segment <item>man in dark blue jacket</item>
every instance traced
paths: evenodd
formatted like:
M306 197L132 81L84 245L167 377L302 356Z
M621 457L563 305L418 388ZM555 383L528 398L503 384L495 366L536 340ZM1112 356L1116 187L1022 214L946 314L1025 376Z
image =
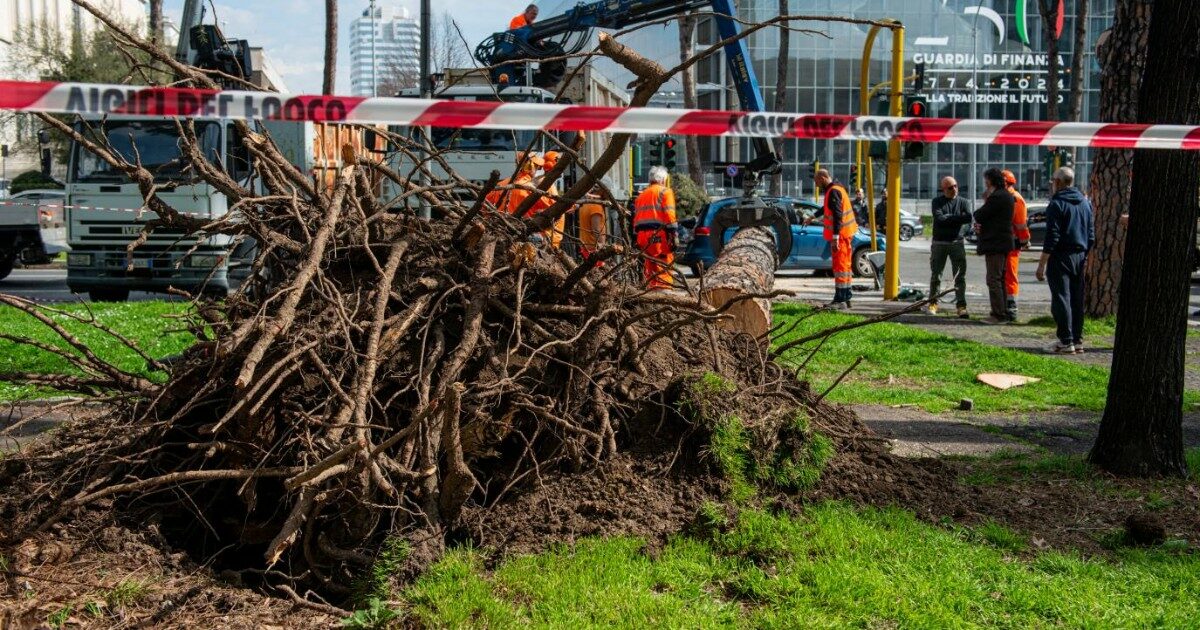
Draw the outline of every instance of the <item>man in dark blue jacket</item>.
M1074 185L1075 172L1070 167L1061 167L1052 176L1052 198L1046 210L1046 229L1042 255L1036 274L1038 281L1048 281L1052 297L1051 311L1057 325L1057 340L1047 348L1047 352L1058 354L1083 353L1084 292L1083 279L1087 254L1095 243L1094 217L1092 204Z

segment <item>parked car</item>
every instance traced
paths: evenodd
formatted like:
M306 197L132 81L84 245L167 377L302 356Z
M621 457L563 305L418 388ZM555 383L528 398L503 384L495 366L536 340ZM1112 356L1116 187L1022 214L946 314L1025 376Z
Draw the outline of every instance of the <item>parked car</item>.
M809 200L767 197L763 200L770 204L783 206L787 213L793 237L791 254L780 269L825 271L832 269L832 257L829 245L823 238L823 228L820 220L821 206ZM716 261L709 239L711 222L719 210L738 201L735 197L714 201L704 208L698 217L685 242L682 229L680 241L683 254L676 259L679 263L690 268L694 275L700 276L701 268L710 268ZM853 240L853 268L856 276L869 277L874 275L874 268L866 256L870 251L870 228L860 228ZM885 246L885 238L880 233L877 237L878 249L883 250ZM737 230L731 227L724 235L727 242Z
M66 230L63 207L65 194L63 190L29 190L15 194L0 201L0 279L7 277L17 262L25 264L42 264L50 262L58 254L69 250L66 241Z
M1049 202L1033 202L1027 204L1028 223L1031 235L1030 244L1030 248L1039 249L1042 247L1044 241L1046 228L1045 213ZM977 243L978 235L971 231L966 237L967 242L974 244Z
M901 209L900 212L901 217L899 239L902 241L910 241L914 236L923 234L925 228L920 218L916 215L905 210ZM863 225L869 232L869 221ZM880 235L884 234L883 230L880 230Z

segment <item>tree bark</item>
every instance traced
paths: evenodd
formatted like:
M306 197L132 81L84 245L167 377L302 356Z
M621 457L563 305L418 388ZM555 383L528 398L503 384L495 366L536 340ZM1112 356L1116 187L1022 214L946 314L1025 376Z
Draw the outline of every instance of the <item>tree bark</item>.
M777 69L775 85L775 94L773 110L777 112L786 111L787 79L790 57L790 30L788 24L781 24L779 28L780 44L780 53L777 58ZM770 194L778 196L782 194L782 169L771 177ZM782 159L784 148L784 139L776 138L773 142L773 151ZM789 0L779 0L778 15L790 15Z
M688 168L689 178L703 190L705 185L699 150L699 136L684 136L683 141ZM693 16L686 14L681 14L679 20L679 34L680 56L681 62L687 62L692 56L692 42L696 24L696 20ZM695 71L694 66L690 66L681 73L681 77L684 105L688 109L698 109L698 101L695 80Z
M164 46L164 40L162 10L163 0L150 0L149 7L149 30L151 38L151 42L158 47ZM181 37L186 36L181 33Z
M1096 444L1088 460L1111 473L1137 476L1187 475L1182 439L1182 416L1191 252L1195 245L1200 185L1200 154L1192 151L1135 151L1131 204L1135 211L1131 219L1107 402ZM1200 12L1194 11L1194 0L1157 0L1150 26L1147 61L1139 96L1139 123L1200 125L1200 37Z
M1085 310L1090 317L1104 317L1116 314L1119 302L1119 288L1121 283L1126 229L1119 224L1120 216L1129 211L1130 188L1134 153L1129 150L1095 149L1088 191L1095 209L1096 243L1088 258L1085 276ZM1101 37L1097 55L1102 69L1099 118L1101 122L1132 123L1138 120L1138 95L1146 62L1150 22L1153 6L1153 0L1123 0L1118 2L1113 27Z
M1074 122L1082 121L1082 114L1084 83L1084 61L1087 51L1087 39L1089 12L1089 0L1077 0L1076 7L1077 8L1075 21L1074 50L1072 61L1068 120Z
M751 294L766 294L772 290L777 263L774 234L768 228L754 227L739 230L725 246L713 268L704 274L702 294L703 299L715 308L722 308L731 301ZM760 338L770 330L771 312L770 300L763 298L742 299L725 312L730 317L719 322L721 327L740 331Z
M336 73L337 39L338 18L337 0L325 0L325 36L324 65L322 94L329 95L334 94Z
M1058 0L1040 0L1039 7L1043 22L1044 34L1047 46L1048 62L1047 87L1047 94L1048 100L1046 114L1048 121L1056 121L1060 120L1058 79L1060 74L1060 68L1058 60L1059 52L1059 39L1055 27L1058 17Z

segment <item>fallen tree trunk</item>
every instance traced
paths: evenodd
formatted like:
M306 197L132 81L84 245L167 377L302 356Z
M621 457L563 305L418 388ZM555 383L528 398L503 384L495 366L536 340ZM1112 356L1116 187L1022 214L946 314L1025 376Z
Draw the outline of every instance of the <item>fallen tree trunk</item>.
M704 276L702 294L703 299L715 309L722 309L732 302L736 302L725 310L726 317L718 324L723 328L746 333L756 338L763 338L770 329L771 315L771 304L769 299L761 297L748 297L768 294L772 290L777 263L775 238L770 230L764 227L752 227L739 230L725 246L715 265Z

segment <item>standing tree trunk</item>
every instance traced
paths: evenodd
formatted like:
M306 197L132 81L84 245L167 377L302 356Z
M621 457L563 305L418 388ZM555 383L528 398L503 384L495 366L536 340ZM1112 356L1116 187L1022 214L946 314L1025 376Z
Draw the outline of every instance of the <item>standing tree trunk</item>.
M1056 121L1060 119L1058 82L1060 73L1059 54L1059 33L1056 26L1061 16L1059 14L1058 0L1040 0L1039 5L1040 13L1043 19L1043 26L1047 49L1048 60L1047 91L1048 100L1046 114L1048 121Z
M780 48L780 53L777 58L777 69L775 85L775 97L772 109L777 112L787 111L787 80L790 62L790 29L788 24L784 23L779 26ZM782 169L771 177L770 194L777 196L782 194ZM773 142L773 151L782 159L784 148L784 139L776 138ZM778 15L788 15L790 10L789 5L789 0L779 0Z
M770 331L771 311L770 299L763 298L747 298L743 296L768 293L772 290L777 263L775 239L770 229L762 227L740 229L725 246L715 264L704 274L702 296L713 308L720 308L732 301L739 300L725 312L728 318L718 324L724 328L744 332L757 338L765 336Z
M1096 246L1089 254L1085 275L1085 310L1090 317L1104 317L1116 314L1122 275L1126 229L1119 224L1120 216L1129 211L1130 188L1134 154L1131 150L1099 149L1092 152L1094 156L1088 191L1095 209ZM1099 39L1097 55L1102 69L1099 118L1101 122L1132 123L1138 120L1138 95L1145 66L1153 0L1121 0L1117 5L1113 27Z
M149 7L149 31L152 43L157 47L164 47L163 19L162 16L163 0L150 0ZM186 36L182 32L181 37Z
M337 24L338 20L337 11L337 0L325 0L325 46L324 55L323 94L328 95L334 94L336 74L337 40Z
M1089 0L1076 0L1077 13L1075 21L1074 50L1072 60L1068 120L1072 122L1078 122L1082 120L1082 113L1084 86L1084 62L1087 51L1087 39L1089 12Z
M1129 475L1187 475L1182 439L1182 415L1191 254L1196 242L1197 196L1200 191L1200 153L1191 151L1140 150L1135 152L1131 205L1135 210L1130 226L1107 402L1096 443L1088 460L1111 473ZM1139 123L1200 125L1200 25L1200 12L1195 11L1195 0L1156 0L1150 27L1147 61L1139 96Z
M705 185L702 166L699 151L699 136L684 136L683 140L688 168L689 177L701 190L705 190ZM681 14L678 21L679 29L680 62L685 62L692 57L692 42L696 24L696 18L687 14ZM698 101L695 80L694 64L681 73L681 77L684 105L688 109L698 109Z

